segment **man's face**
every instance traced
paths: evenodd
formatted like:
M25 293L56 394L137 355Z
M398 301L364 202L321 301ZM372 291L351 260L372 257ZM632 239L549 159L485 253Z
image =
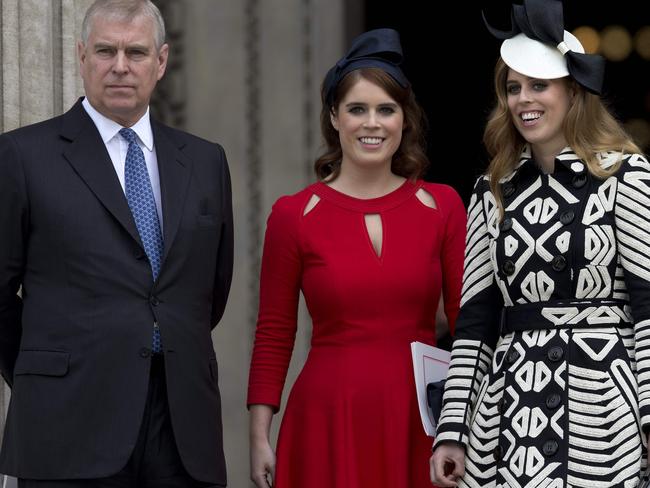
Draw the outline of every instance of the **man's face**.
M81 75L83 80L86 96L93 107L108 118L124 126L128 127L136 123L146 112L154 87L165 72L169 46L165 44L157 51L154 40L154 24L151 18L141 15L129 20L103 19L97 16L93 21L87 44L79 43L78 48Z

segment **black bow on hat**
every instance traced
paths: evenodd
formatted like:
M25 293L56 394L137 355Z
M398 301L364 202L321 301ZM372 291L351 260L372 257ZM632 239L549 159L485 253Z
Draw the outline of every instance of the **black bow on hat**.
M383 28L368 31L355 38L348 53L335 64L328 72L323 83L326 103L330 106L333 102L335 90L342 78L351 71L362 68L379 68L387 73L405 89L410 84L399 66L403 59L402 51L398 32L392 29Z
M568 49L564 41L564 24L562 2L558 0L524 0L524 5L512 5L511 22L512 26L510 31L501 31L490 26L483 13L483 19L489 32L497 38L503 40L511 38L520 33L530 38L555 47L564 55L570 75L582 86L589 91L597 94L601 93L604 75L605 59L598 55L579 53Z

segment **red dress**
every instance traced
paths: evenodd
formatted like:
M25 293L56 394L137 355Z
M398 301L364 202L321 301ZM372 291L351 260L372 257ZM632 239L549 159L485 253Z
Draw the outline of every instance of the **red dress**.
M417 404L410 352L412 340L435 344L435 315L442 287L446 313L452 328L459 309L466 216L462 201L453 189L445 185L406 181L400 188L382 197L364 200L350 197L319 182L292 196L282 197L275 204L267 224L260 287L260 307L249 381L248 404L267 404L278 408L294 342L299 293L301 289L314 325L309 356L288 398L277 445L276 488L431 488L428 464L432 442L423 431ZM381 256L376 254L366 229L364 214L381 214L383 237ZM423 204L415 194L421 187L434 198L436 209ZM302 215L313 194L321 198L313 209Z

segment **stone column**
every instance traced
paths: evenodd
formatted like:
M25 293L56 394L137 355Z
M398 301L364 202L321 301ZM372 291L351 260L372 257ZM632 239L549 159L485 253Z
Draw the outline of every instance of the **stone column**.
M4 132L58 115L71 106L83 92L77 68L76 53L76 40L79 36L81 20L91 0L0 0L0 21L2 34L0 38L0 130ZM4 423L9 396L9 389L5 387L0 395L0 417Z
M0 0L2 31L1 47L2 81L0 96L1 130L6 131L60 114L71 105L82 92L81 82L77 72L75 41L78 37L82 17L91 0Z

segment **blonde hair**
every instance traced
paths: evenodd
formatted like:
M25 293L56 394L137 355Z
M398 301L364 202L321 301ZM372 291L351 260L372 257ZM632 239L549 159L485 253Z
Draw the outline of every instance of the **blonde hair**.
M589 172L595 177L606 178L618 170L621 161L605 169L601 167L597 154L601 152L614 151L626 154L641 152L617 120L612 116L599 97L587 91L571 78L566 77L567 89L573 90L574 98L564 121L563 127L565 139L576 155L586 163ZM507 102L506 82L509 68L500 57L496 64L494 79L496 98L496 104L489 117L483 136L483 142L491 160L487 172L490 183L490 188L499 206L501 215L503 217L503 199L499 181L515 169L526 142L513 123Z

